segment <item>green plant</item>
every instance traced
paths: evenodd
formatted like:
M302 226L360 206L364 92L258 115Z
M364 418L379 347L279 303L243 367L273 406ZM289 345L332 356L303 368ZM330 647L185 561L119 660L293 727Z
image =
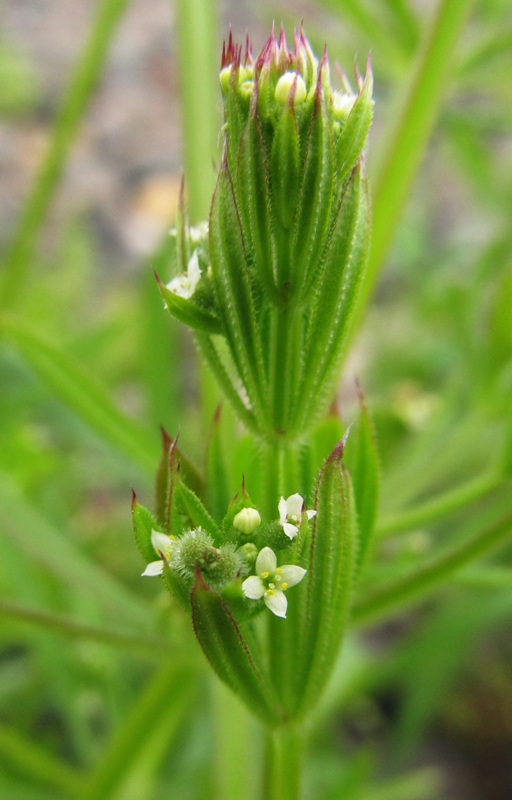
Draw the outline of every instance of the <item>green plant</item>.
M299 790L294 778L302 773L306 798L442 798L440 778L450 760L449 740L486 742L478 711L494 702L505 718L509 700L510 552L510 237L507 213L511 190L507 143L511 108L506 68L510 11L505 0L471 4L444 0L431 14L405 2L327 2L334 27L329 42L331 59L372 50L377 100L367 163L375 229L369 267L354 305L345 348L352 344L341 405L344 425L334 413L300 429L296 386L277 407L271 395L260 397L260 412L241 429L228 402L215 413L220 394L205 369L201 374L201 403L185 384L181 333L162 310L152 270L167 284L177 239L168 236L143 270L100 280L108 257L85 221L67 214L60 220L53 252L39 240L72 147L127 3L102 3L49 139L51 144L13 236L2 274L0 433L1 672L0 794L9 798L104 797L257 798L274 785L284 797ZM241 527L226 547L200 537L200 547L222 549L228 563L242 548L249 571L254 548L238 541L260 515L264 537L282 532L276 500L301 491L308 512L315 508L315 482L327 457L355 418L343 454L361 530L373 531L353 591L342 653L304 667L332 678L322 696L313 683L293 725L276 718L263 753L262 726L215 676L210 680L186 613L140 573L137 555L127 542L127 486L136 486L138 499L146 504L158 455L158 424L180 434L179 443L164 435L163 449L182 470L172 475L178 519L214 534L227 532L226 508L238 490L241 507L230 511ZM182 61L187 209L194 229L207 212L214 180L211 162L216 140L217 53L213 39L215 3L179 2L178 37ZM292 632L312 570L304 559L305 577L290 589L288 619L274 617L261 601L227 593L218 574L214 588L242 626L248 611L264 647L276 633ZM286 680L288 644L265 669L266 687L276 684L286 706L292 708L297 685ZM226 625L198 577L195 603L202 620ZM337 465L341 446L323 471L321 494L349 481ZM417 769L428 736L446 753L446 763ZM23 99L23 119L40 122L22 83L10 95ZM321 52L326 31L307 21L313 49ZM320 527L320 511L301 523L304 542ZM497 713L493 721L493 743L506 742L506 724ZM277 419L293 422L287 436L271 435ZM146 528L146 560L164 566L151 544ZM198 331L204 350L219 335ZM368 302L387 256L386 269L371 306ZM367 400L358 399L352 374L357 373ZM237 393L241 387L234 364L227 372ZM297 565L292 552L296 536L280 563ZM470 766L476 784L483 746ZM199 310L218 312L205 295ZM249 696L258 715L266 699ZM262 763L267 762L268 785L261 786ZM190 561L178 565L189 582ZM330 622L317 616L324 637Z

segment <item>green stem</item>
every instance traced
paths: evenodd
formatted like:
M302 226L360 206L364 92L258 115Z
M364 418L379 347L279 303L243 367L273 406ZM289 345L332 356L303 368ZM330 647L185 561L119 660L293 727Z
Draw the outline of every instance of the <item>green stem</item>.
M73 74L66 94L55 122L48 149L20 219L5 263L3 279L0 288L1 303L5 307L14 305L22 293L36 238L44 221L50 202L63 172L70 148L82 118L104 68L109 48L129 0L104 0L100 4L87 42Z
M287 416L288 402L291 392L289 363L291 354L290 342L291 338L292 312L288 302L281 307L273 307L271 318L271 327L270 348L268 358L270 374L269 385L269 391L271 399L272 416L271 417L274 430L279 434L284 434L287 427Z
M242 797L246 800L257 800L258 780L257 735L258 727L252 714L228 688L213 675L212 683L214 722L215 762L215 795L218 800L238 800Z
M264 800L300 800L301 793L302 755L302 744L301 733L298 727L290 726L284 726L268 733L266 743L266 763L264 792L263 796Z
M284 449L277 445L264 444L262 452L262 510L264 517L269 521L276 518L278 502L280 497L283 493L284 467Z
M352 613L352 620L357 625L369 623L395 612L428 595L460 569L505 543L510 537L512 529L512 512L449 552L440 556L413 573L363 596L355 606Z
M443 493L433 499L404 512L384 519L378 525L376 531L377 536L383 537L409 531L416 528L428 525L470 505L497 489L504 481L502 476L493 472L469 481L457 488Z
M192 222L197 222L207 217L215 182L213 162L217 152L217 137L220 121L217 99L219 95L218 75L220 59L217 36L216 4L208 0L176 0L177 20L177 35L183 118L183 148L186 183L188 190L188 209Z
M217 24L216 3L209 0L176 0L177 37L182 103L183 151L189 214L193 223L207 218L215 183L214 161L218 150L217 138L220 125L220 117L217 100L219 93L218 75L220 50L217 45ZM200 372L201 412L204 430L210 426L218 401L218 390L214 378L207 369L201 368Z

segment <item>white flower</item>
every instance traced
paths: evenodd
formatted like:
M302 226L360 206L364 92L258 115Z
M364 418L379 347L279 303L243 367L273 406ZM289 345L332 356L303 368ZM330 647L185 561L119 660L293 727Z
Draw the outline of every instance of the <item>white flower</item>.
M171 556L171 552L175 542L175 537L170 536L152 529L151 538L151 542L156 554L159 555L159 559L148 564L141 576L156 576L163 574L164 561L168 562Z
M188 263L186 272L175 277L167 284L167 288L178 296L186 299L190 299L194 293L201 276L201 271L198 258L198 250L195 249Z
M306 570L296 565L284 565L278 568L276 555L270 547L264 547L257 556L255 567L257 575L247 578L242 585L242 591L247 598L255 600L263 599L265 604L276 616L286 618L287 599L284 593L287 589L299 583L304 577Z
M286 535L291 539L297 536L302 519L304 501L301 495L297 493L288 497L286 501L282 496L279 502L278 508L279 512L279 521ZM309 510L304 512L309 520L316 515L316 510Z
M208 233L208 221L204 221L195 226L189 227L189 233L190 241L195 243L207 237Z

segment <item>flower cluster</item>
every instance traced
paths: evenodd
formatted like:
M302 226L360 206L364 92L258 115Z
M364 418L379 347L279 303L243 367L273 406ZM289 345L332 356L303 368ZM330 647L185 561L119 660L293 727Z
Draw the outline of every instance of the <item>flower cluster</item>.
M180 536L169 535L153 529L150 536L151 545L158 558L147 565L142 575L151 577L164 575L164 565L190 585L198 568L208 584L214 588L222 589L230 584L240 576L254 569L255 573L246 578L241 585L243 595L250 600L261 600L277 617L286 617L287 601L284 592L301 581L307 570L297 565L285 564L278 566L277 554L267 545L263 544L274 523L265 526L257 509L249 505L240 509L232 518L232 528L239 536L239 545L229 542L216 546L211 536L200 527L186 531ZM316 510L305 510L303 497L297 493L285 499L281 497L279 504L279 525L285 535L284 544L298 536L301 524L315 517ZM254 535L261 547L260 552L254 543L246 540Z

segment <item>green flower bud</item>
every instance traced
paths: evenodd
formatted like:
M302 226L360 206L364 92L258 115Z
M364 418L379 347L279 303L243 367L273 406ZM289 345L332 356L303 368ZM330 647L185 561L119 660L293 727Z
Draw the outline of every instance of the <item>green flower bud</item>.
M275 99L284 105L290 99L297 104L301 103L307 98L307 91L305 81L298 73L287 72L279 78L275 90Z
M243 509L237 513L233 520L233 527L241 533L248 536L252 534L261 523L261 517L256 508L248 507Z
M248 567L250 568L254 565L258 553L258 549L253 542L248 542L240 548L240 552L241 552L245 560Z

